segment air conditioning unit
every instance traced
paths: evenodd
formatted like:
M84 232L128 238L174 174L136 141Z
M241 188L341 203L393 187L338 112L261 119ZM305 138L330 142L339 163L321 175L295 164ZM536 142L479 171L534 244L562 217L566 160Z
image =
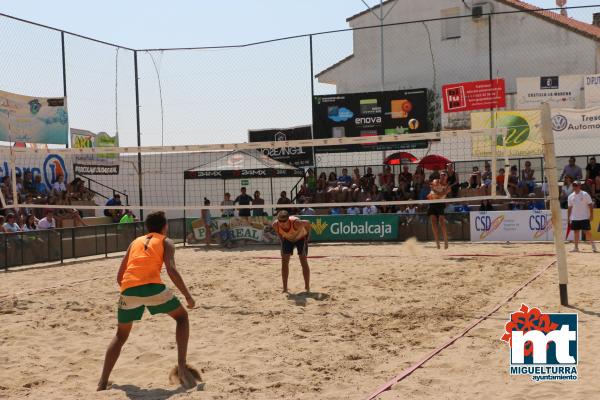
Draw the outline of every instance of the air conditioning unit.
M491 13L491 5L488 3L477 3L472 5L471 10L472 14L472 18L475 20L481 19L484 15L484 14L488 14Z

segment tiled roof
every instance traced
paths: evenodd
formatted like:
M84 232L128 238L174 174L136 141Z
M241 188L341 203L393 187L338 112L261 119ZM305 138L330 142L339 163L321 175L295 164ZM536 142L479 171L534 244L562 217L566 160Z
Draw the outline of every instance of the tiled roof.
M350 55L344 58L332 65L321 71L315 75L316 78L320 77L323 74L335 68L349 60L353 57L354 57L354 54L350 54Z

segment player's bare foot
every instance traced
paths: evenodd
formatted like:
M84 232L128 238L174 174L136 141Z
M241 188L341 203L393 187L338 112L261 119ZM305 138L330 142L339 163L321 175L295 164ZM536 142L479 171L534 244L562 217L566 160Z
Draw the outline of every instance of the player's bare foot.
M179 367L177 373L181 384L185 389L189 389L194 388L197 384L197 382L194 376L191 371L185 366L183 367Z
M107 382L99 382L97 387L97 391L103 391L108 389L109 383Z
M440 247L440 243L438 242L436 242L436 246L438 250L439 249L442 247Z
M449 246L448 247L448 243L444 243L444 249L447 250Z

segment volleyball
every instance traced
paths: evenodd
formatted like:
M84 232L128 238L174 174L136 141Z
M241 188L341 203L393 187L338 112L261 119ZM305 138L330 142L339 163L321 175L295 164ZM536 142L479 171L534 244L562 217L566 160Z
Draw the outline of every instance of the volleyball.
M408 126L410 130L414 130L418 129L420 124L418 120L416 119L410 119L408 123Z

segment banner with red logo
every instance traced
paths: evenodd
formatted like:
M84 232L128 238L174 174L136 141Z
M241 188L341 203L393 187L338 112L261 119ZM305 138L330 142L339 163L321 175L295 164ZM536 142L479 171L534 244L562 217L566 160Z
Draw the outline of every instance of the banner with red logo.
M498 108L503 108L506 106L505 89L505 83L504 79L498 79L494 80L487 80L443 85L442 90L444 113L460 112L485 109Z

